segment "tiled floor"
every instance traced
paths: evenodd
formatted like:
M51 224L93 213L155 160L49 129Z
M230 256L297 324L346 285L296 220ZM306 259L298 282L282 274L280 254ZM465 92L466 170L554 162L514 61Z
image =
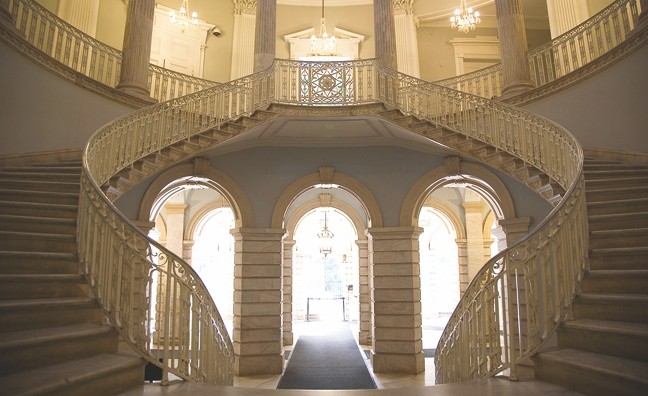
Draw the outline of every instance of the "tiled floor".
M193 383L179 382L163 387L158 384L148 384L124 394L123 396L153 396L162 395L177 396L191 394L192 396L215 395L248 396L252 395L283 396L300 396L325 393L337 396L411 396L487 395L510 396L516 395L535 396L543 395L562 396L576 396L581 394L553 385L536 381L522 381L514 382L504 378L493 378L474 382L434 386L434 358L425 358L425 372L417 375L373 374L378 390L353 390L343 391L275 390L281 376L273 375L246 377L235 377L234 387L209 386ZM300 334L317 334L326 332L326 324L319 322L294 323L295 342ZM436 329L436 325L424 329L424 338L428 337L423 348L433 348L440 333ZM358 332L353 329L354 335Z

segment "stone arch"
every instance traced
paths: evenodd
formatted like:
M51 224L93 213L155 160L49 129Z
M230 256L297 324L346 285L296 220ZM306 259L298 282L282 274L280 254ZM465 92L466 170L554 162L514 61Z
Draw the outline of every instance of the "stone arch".
M495 212L498 219L512 219L516 217L515 205L507 187L496 174L481 165L462 161L460 157L453 156L445 158L443 165L432 170L419 179L408 192L404 200L400 215L400 226L417 226L419 213L426 199L432 191L447 185L461 183L474 190L481 195Z
M439 200L432 198L428 196L423 203L421 207L425 206L429 206L434 208L438 210L443 213L446 217L452 224L455 230L457 239L465 239L466 237L465 227L462 221L458 215L451 209L449 205Z
M151 212L160 194L166 186L174 181L184 177L197 176L210 180L209 187L216 189L229 202L234 213L236 227L254 227L255 221L252 205L244 191L234 180L224 173L211 167L206 159L200 158L195 158L192 162L179 165L172 167L158 176L147 189L140 203L138 215L138 220L143 221L149 221Z
M357 180L347 175L336 172L332 166L321 166L318 173L313 173L305 176L295 181L283 191L275 206L272 216L271 228L276 229L280 229L285 227L284 220L285 215L295 198L305 191L319 185L336 185L354 195L363 205L367 213L368 221L367 228L372 227L382 227L383 221L382 214L377 201L369 189Z
M233 206L220 202L213 202L203 207L196 213L191 217L187 223L185 231L185 238L189 240L194 240L194 235L196 231L198 225L206 215L215 210L226 207L231 209Z

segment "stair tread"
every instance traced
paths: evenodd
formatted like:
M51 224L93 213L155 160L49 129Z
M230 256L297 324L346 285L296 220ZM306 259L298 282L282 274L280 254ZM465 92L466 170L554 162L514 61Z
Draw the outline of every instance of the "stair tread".
M628 203L640 203L648 201L648 197L643 197L641 198L636 198L618 199L605 201L589 202L586 204L589 206L602 206L615 204Z
M59 259L76 260L77 258L77 253L55 252L36 252L14 251L0 251L0 257L28 258L30 257L42 259Z
M577 299L588 300L603 300L612 302L613 301L638 302L644 302L648 303L648 293L644 294L618 293L606 293L588 292L584 292L577 296Z
M647 237L646 243L648 240L648 228L625 228L621 229L610 229L590 231L592 235L601 236L619 234L633 234L646 235Z
M600 219L610 219L622 217L629 217L633 218L639 216L648 216L648 211L644 211L640 212L630 212L620 213L600 214L596 214L588 215L589 220Z
M86 380L104 377L113 371L143 365L142 359L131 355L116 354L98 354L87 358L75 360L63 363L0 377L0 381L3 385L3 390L11 394L19 394L25 392L45 394Z
M19 309L23 308L23 309L32 307L51 306L56 307L82 305L96 305L96 300L91 297L60 297L56 298L31 299L25 300L26 299L17 300L10 300L0 301L0 310Z
M0 206L30 206L39 208L46 207L62 209L76 210L78 209L78 205L71 204L49 203L32 202L18 201L12 201L0 200Z
M81 323L67 326L43 328L42 329L24 330L2 333L0 333L0 349L15 348L75 338L96 335L107 334L115 331L112 327L104 325L87 323Z
M576 319L564 323L564 327L574 329L579 329L600 331L617 333L621 333L627 335L636 335L648 337L648 323L611 321L607 320L587 319Z
M36 221L41 222L48 222L63 223L72 224L76 223L76 219L69 218L51 217L34 216L26 215L2 214L0 214L0 218L9 220L14 219L12 220L28 221L32 222Z
M26 281L41 282L46 281L69 282L85 282L84 275L80 274L46 274L42 273L30 274L15 274L0 274L0 282Z
M0 235L6 236L8 235L21 236L27 238L51 239L64 240L76 240L76 235L72 233L68 234L54 233L40 233L32 232L14 231L0 230Z
M542 361L560 362L575 367L584 367L593 371L628 378L634 381L642 382L648 385L648 378L646 374L648 371L648 362L626 359L614 356L601 354L579 350L569 349L560 349L551 351L542 352L538 356Z

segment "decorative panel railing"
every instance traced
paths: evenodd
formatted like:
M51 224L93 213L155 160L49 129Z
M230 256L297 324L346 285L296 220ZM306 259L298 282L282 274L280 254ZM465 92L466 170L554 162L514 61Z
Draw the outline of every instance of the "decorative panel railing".
M531 79L537 88L552 82L580 68L604 55L623 42L631 31L635 29L641 9L639 0L618 0L580 25L549 42L529 52L528 57ZM502 95L502 65L498 64L474 72L448 79L437 81L438 84L488 98Z
M24 36L25 40L41 51L62 64L81 74L110 87L116 87L119 81L122 59L122 53L86 34L65 22L33 0L7 0L8 9L12 16L16 27ZM151 64L149 68L149 87L152 97L161 102L205 89L213 86L217 83L171 71Z

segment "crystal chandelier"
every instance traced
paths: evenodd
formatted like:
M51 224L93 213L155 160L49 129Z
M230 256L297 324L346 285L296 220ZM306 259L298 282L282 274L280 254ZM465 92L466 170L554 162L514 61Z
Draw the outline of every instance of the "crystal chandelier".
M320 24L319 37L316 37L314 33L310 38L311 42L311 49L312 55L316 55L325 56L335 55L336 51L336 38L333 36L329 36L326 30L326 23L324 15L324 0L322 0L322 11L321 15Z
M477 11L473 11L472 7L467 7L466 0L461 0L460 8L455 9L454 15L450 19L451 27L456 29L461 32L466 33L470 31L475 29L476 25L481 22L480 17L480 13Z
M332 252L332 242L334 235L327 227L327 213L328 212L324 211L324 224L323 229L316 235L319 239L320 245L320 252L325 257Z
M185 32L184 31L187 27L195 28L199 25L197 12L192 12L189 18L189 13L188 0L183 0L181 7L178 14L174 11L169 11L170 19L171 23L180 27L181 31Z

